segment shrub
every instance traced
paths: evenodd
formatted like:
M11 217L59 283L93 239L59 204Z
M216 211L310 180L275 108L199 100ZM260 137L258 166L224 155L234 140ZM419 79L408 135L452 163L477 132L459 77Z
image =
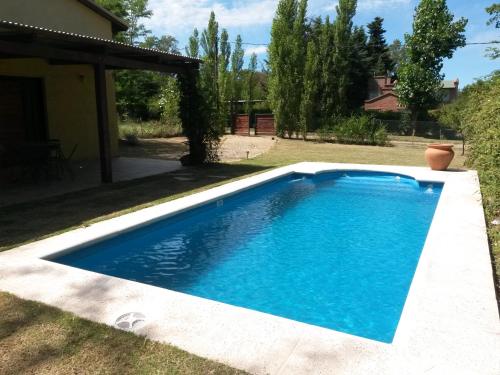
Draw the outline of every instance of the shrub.
M169 137L178 136L182 134L182 128L180 124L166 124L159 121L139 122L135 122L128 121L119 124L119 137L122 139L127 139L131 134L137 138L164 138Z
M440 120L454 123L463 133L469 145L467 155L467 165L478 170L486 218L489 228L488 232L493 254L497 277L497 287L500 288L500 227L491 223L500 216L500 97L500 71L496 71L492 75L469 86L465 87L457 102L444 106L440 111Z
M343 120L338 122L334 129L335 138L341 143L361 144L380 145L385 145L387 142L388 136L385 128L381 121L371 118L365 115L360 116L352 116Z
M478 82L464 90L463 106L458 110L463 119L461 123L462 129L469 144L468 157L467 161L468 165L477 169L479 174L485 207L487 215L490 220L500 215L500 101L500 70L486 80Z

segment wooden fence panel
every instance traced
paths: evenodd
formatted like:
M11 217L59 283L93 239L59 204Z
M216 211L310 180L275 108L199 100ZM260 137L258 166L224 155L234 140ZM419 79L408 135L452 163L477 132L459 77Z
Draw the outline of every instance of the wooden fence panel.
M256 114L255 133L257 135L275 135L276 133L274 120L274 116L271 114Z
M238 135L244 135L248 136L250 132L250 122L249 115L242 114L238 114L233 116L233 134Z

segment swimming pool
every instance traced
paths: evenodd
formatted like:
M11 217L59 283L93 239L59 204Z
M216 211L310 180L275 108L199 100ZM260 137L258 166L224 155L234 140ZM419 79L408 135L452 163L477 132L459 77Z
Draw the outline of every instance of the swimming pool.
M441 191L443 184L420 182L398 174L358 171L342 171L313 175L294 173L253 188L69 253L51 260L59 263L198 296L384 342L392 341Z

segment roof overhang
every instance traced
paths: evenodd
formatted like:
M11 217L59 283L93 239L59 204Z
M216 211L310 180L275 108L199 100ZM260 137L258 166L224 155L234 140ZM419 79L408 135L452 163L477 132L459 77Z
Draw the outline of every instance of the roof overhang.
M0 21L0 58L41 58L46 59L52 64L103 64L106 69L134 69L156 71L168 73L181 73L198 68L201 60L157 50L138 47L111 40L54 30L7 21Z
M365 103L373 103L383 99L387 97L396 97L397 99L397 95L392 92L388 92L371 99L367 100L365 100Z
M101 16L109 20L112 24L113 30L114 32L121 31L125 31L129 28L126 22L111 12L96 3L92 0L77 0L85 6L89 8Z

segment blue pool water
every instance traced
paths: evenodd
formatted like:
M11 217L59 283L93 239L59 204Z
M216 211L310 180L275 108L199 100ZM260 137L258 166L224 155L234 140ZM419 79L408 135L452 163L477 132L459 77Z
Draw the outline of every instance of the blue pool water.
M327 173L314 176L294 174L104 241L52 260L60 263L157 286L300 321L384 342L392 341L442 188L441 184L419 183L410 178L386 173L348 171Z

